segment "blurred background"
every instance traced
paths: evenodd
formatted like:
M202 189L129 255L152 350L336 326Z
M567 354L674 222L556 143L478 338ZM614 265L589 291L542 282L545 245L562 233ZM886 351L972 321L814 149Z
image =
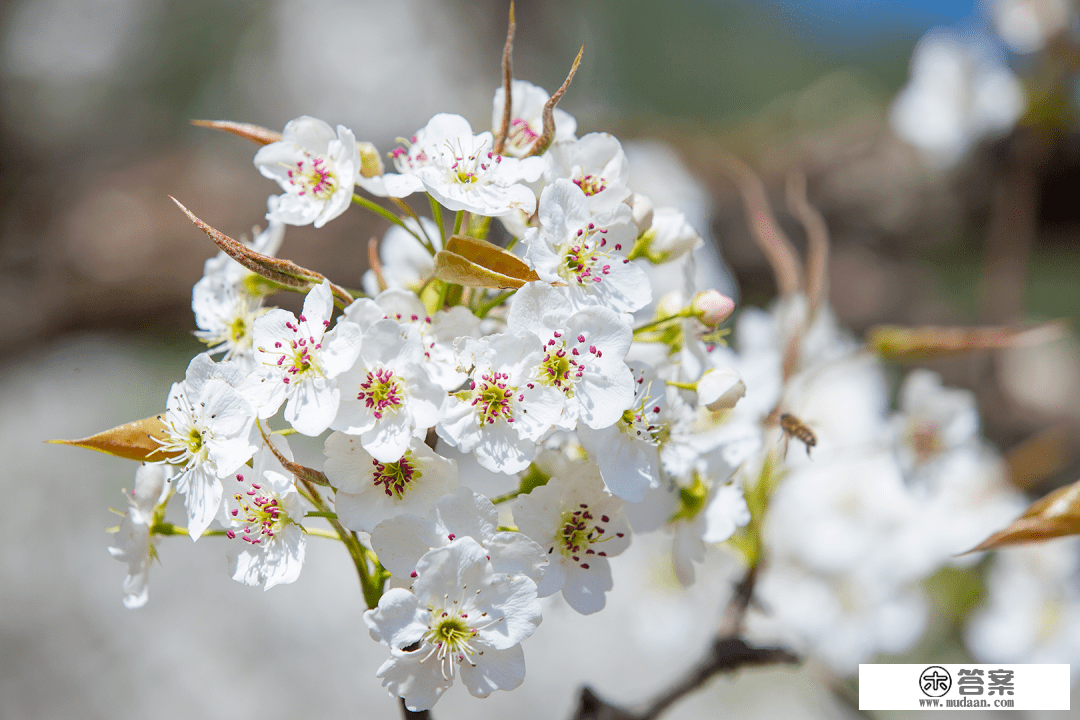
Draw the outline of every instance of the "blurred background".
M85 451L40 445L48 437L80 437L159 410L169 387L197 351L189 294L214 246L167 200L170 195L233 238L251 234L276 186L252 168L255 145L188 124L194 118L239 120L277 129L303 113L345 125L384 153L439 111L463 114L477 131L488 126L506 26L507 2L497 1L13 0L0 8L0 308L0 449L2 486L11 501L0 534L0 718L217 717L256 709L263 717L397 717L373 675L384 655L363 630L361 600L339 548L314 546L302 581L262 597L228 580L221 549L172 538L152 576L150 606L132 613L119 606L123 567L107 557L104 532L135 468ZM587 2L520 0L514 75L554 90L584 42L582 69L560 106L578 118L578 132L611 131L636 153L678 157L700 182L701 229L718 247L741 303L765 305L777 292L768 265L752 240L738 194L719 159L734 153L762 175L784 230L803 248L803 231L784 206L785 177L800 170L832 236L830 301L841 323L859 335L876 324L1010 324L1080 316L1080 150L1076 130L1080 57L1073 6L1066 0L597 0ZM664 550L643 541L620 567L611 608L591 619L557 608L525 650L531 672L523 689L478 703L454 691L435 708L435 716L567 717L579 683L590 682L613 701L628 703L653 695L695 659L706 641L677 627L665 602L710 617L726 598L725 573L680 595L669 579L638 601L618 591L619 582L648 581ZM1076 477L1080 466L1080 354L1074 333L1053 344L931 364L950 383L977 391L985 436L1008 458L1014 481L1035 498ZM755 673L733 685L722 680L674 712L710 718L718 704L734 704L742 716L843 717L854 712L815 683L812 668ZM354 210L320 230L289 227L281 254L355 288L366 265L367 239L385 231L384 221Z

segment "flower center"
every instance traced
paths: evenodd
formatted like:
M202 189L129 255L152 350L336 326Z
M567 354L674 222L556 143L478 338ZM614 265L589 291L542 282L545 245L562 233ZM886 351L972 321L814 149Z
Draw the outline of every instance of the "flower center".
M478 152L467 154L462 150L450 148L453 160L449 167L449 181L468 186L484 181L484 176L496 165L501 163L502 157L490 151L484 151L485 143Z
M297 338L274 342L274 351L281 353L274 364L281 368L285 373L283 380L284 384L289 384L295 381L300 381L311 376L323 375L318 360L317 351L321 349L321 345L310 332L310 328L305 329L310 333L305 337L301 335L299 326L290 321L286 321L285 325ZM299 319L302 324L307 322L305 316L301 315ZM260 347L261 352L271 353L266 348ZM329 324L328 320L323 323L325 329Z
M305 152L305 159L297 161L295 169L289 169L287 175L292 186L298 189L298 195L303 196L310 195L320 200L329 200L337 189L337 182L334 174L332 160Z
M188 435L187 442L188 451L194 456L198 456L201 451L202 451L204 444L202 433L198 428L194 426L190 428Z
M584 192L586 196L592 196L606 189L606 181L603 177L590 174L584 174L579 177L573 179L573 182Z
M661 426L657 419L660 412L660 407L655 405L646 407L649 398L642 398L637 406L624 411L618 422L618 427L622 432L632 435L638 440L654 446L659 445L659 434Z
M606 531L604 527L610 520L607 515L601 515L598 522L586 503L582 503L573 510L567 509L563 511L555 537L555 541L560 553L585 569L589 569L589 564L581 561L583 556L595 555L606 558L606 553L602 551L598 552L591 548L591 545L605 541L604 535Z
M362 389L357 395L357 399L364 401L367 408L372 409L375 419L381 419L385 412L396 412L404 403L404 395L403 382L400 378L395 376L394 371L379 367L375 372L368 371L367 379L359 385Z
M916 423L910 429L910 442L916 455L916 463L922 465L945 448L935 423L925 421Z
M403 457L398 461L387 463L382 463L373 459L374 472L373 477L373 483L377 486L383 486L386 495L396 500L401 500L405 494L411 481L418 480L422 475L421 471L414 465L411 452L407 451Z
M565 244L562 253L564 259L558 274L566 280L583 285L602 282L603 276L610 274L614 260L604 248L608 242L603 235L607 232L607 228L596 228L592 222L584 228L579 228L572 240ZM621 250L621 244L614 245L616 251ZM629 262L624 257L622 262Z
M521 151L526 151L533 145L540 135L533 130L528 122L522 118L518 117L513 117L507 139L510 145Z
M246 492L233 494L239 507L231 510L231 516L243 524L239 535L242 540L253 545L268 544L285 527L292 522L285 511L281 508L279 499L274 493L267 491L259 484L253 483ZM226 531L226 535L232 540L238 533L231 529ZM242 483L243 475L237 474L236 479Z
M457 652L463 649L467 649L471 652L468 641L477 634L476 630L469 626L466 621L457 615L451 616L444 612L443 617L435 622L425 637L428 642L448 652Z
M481 376L480 382L472 381L471 386L474 396L471 404L477 407L480 424L493 424L498 418L513 423L513 400L517 387L507 387L508 373L490 372ZM517 401L522 401L525 396L519 396Z

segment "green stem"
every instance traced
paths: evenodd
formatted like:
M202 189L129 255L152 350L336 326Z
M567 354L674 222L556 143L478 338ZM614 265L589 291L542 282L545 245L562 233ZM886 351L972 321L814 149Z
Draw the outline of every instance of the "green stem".
M635 335L671 321L688 317L689 315L688 310L681 310L679 313L654 320L632 330Z
M697 389L697 383L686 383L667 380L666 383L667 385L675 387L682 389L696 391Z
M168 522L159 522L150 527L150 533L153 535L168 536L189 536L189 532L186 527L176 525ZM304 528L305 533L311 535L336 540L340 540L339 536L335 533L316 528ZM203 532L201 537L226 536L229 531L224 529L208 529ZM309 516L315 513L308 513Z
M474 314L480 318L485 318L488 313L516 292L516 290L509 290L499 294L494 298L486 303L482 304Z
M381 596L385 579L376 560L374 579L368 566L366 549L361 545L355 533L350 533L340 523L335 514L331 513L322 498L309 480L300 476L296 476L307 491L307 498L316 507L316 511L326 515L319 515L326 518L348 551L353 561L357 571L363 595L368 608L376 607Z
M505 250L511 251L518 241L518 238L514 237L510 237L512 238L506 244Z
M425 244L423 239L419 235L406 225L402 219L387 209L359 195L354 193L352 197L352 202L365 208L394 224L401 226L422 244Z
M336 513L327 511L310 511L306 513L306 517L338 518L337 517Z
M491 499L492 504L497 505L514 499L522 494L521 488L504 494Z
M445 281L439 281L443 283L440 289L438 303L436 308L436 312L444 308L452 284Z
M456 235L460 234L460 231L463 223L465 212L464 210L459 210L456 215L455 219L454 230L453 234Z
M417 226L424 237L421 241L432 256L436 253L434 245L418 215L413 210L405 201L400 198L390 198L394 203L402 212L406 216L410 217L416 222Z
M446 237L445 228L442 210L442 207L432 196L428 195L429 202L434 220L439 230L443 247L446 245Z

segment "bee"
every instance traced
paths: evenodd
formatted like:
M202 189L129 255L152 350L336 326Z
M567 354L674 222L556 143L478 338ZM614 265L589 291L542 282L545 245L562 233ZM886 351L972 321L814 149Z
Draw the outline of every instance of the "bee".
M786 456L787 442L793 437L802 442L806 448L807 455L809 458L811 449L817 444L817 438L813 431L800 419L789 413L782 413L779 418L779 425L785 436L785 454Z

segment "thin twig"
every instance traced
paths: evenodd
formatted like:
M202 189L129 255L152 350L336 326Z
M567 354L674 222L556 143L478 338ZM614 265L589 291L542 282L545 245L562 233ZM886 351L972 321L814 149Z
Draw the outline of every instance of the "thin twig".
M800 264L797 251L781 229L769 205L765 186L759 176L741 160L727 153L720 153L718 157L720 166L738 187L754 238L768 261L774 273L780 295L786 297L798 292L801 287Z
M516 24L514 3L510 1L508 31L502 61L504 92L504 106L500 129L494 147L494 152L502 155L509 132L512 115L512 49Z
M807 325L813 321L821 304L828 296L828 266L830 251L830 239L827 226L821 213L808 201L806 175L800 171L793 171L787 176L786 199L789 210L800 222L807 236L806 291L808 302Z

